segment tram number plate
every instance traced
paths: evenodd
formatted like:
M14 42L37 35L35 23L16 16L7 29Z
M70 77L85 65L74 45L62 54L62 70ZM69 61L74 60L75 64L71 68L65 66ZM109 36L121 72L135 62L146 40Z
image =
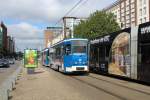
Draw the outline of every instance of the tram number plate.
M84 70L84 67L77 67L76 70Z

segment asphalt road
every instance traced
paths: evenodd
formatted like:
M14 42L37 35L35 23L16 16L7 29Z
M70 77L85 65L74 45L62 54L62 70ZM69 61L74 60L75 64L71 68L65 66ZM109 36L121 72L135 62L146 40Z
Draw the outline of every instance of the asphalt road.
M41 67L37 69L36 69L34 73L30 74L28 74L26 69L25 68L21 78L16 86L16 90L12 92L12 100L150 100L150 87L135 83L116 79L104 76L94 74L78 75L65 75L61 73L55 71L49 68L43 67L45 68Z
M12 75L15 70L19 67L21 62L19 61L15 61L15 64L10 65L10 67L8 68L0 68L0 85L11 75Z

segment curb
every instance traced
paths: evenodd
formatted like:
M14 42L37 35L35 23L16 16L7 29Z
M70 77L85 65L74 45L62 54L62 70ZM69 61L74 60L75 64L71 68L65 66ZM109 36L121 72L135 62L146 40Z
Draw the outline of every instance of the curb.
M17 68L15 72L6 79L0 87L0 100L9 100L10 97L11 99L11 93L10 92L14 89L16 82L19 78L20 74L22 71L22 67L18 67L20 68Z

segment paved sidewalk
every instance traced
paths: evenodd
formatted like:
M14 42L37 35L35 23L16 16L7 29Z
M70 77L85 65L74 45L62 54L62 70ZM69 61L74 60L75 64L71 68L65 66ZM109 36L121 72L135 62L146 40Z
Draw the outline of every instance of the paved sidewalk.
M86 75L73 76L71 75L65 75L55 71L49 68L39 66L34 72L31 70L23 69L23 72L20 78L21 79L17 81L16 89L12 92L12 99L10 100L101 100L143 100L150 100L150 94L149 90L150 90L149 86L146 86L135 83L130 82L111 78L99 75L94 74ZM94 77L89 77L92 76Z
M49 98L44 96L46 96L46 94L43 94L47 92L47 93L50 92L46 89L44 88L47 88L48 84L48 80L49 81L47 78L48 76L48 72L47 72L42 68L41 67L36 69L34 70L36 71L28 70L25 68L24 67L23 72L19 80L17 81L16 90L12 92L12 100L49 100ZM45 99L46 98L48 99Z
M20 79L20 80L17 81L16 90L15 89L12 93L12 99L10 100L92 100L92 98L90 98L85 95L83 95L81 90L76 90L77 87L73 87L80 83L77 83L77 84L73 82L74 86L66 85L68 84L70 79L65 81L62 77L61 74L52 70L50 70L51 72L48 71L41 67L40 67L36 69L35 68L35 72L27 71L28 70L24 68L24 70ZM84 88L88 89L87 87ZM86 91L88 90L83 89ZM30 73L27 73L28 72Z

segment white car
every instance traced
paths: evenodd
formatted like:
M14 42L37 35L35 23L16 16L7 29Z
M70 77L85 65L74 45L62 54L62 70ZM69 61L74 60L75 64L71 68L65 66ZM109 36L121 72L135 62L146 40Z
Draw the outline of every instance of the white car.
M14 64L15 62L16 61L12 58L10 59L9 60L9 64Z

